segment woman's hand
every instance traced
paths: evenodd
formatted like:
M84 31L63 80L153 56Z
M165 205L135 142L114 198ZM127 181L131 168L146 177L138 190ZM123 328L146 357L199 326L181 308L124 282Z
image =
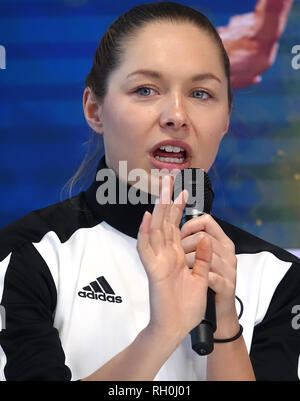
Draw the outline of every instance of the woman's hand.
M196 244L192 269L187 265L185 253L181 243L179 225L188 194L186 190L181 192L177 198L172 203L171 199L173 180L170 176L164 176L159 202L156 205L152 215L146 211L138 235L137 249L149 280L150 312L150 319L149 326L168 335L176 336L179 342L201 321L205 313L208 282L208 273L210 268L212 255L211 248L211 239L206 237Z
M189 267L193 266L195 259L197 245L201 239L206 238L211 241L212 249L212 253L211 266L209 274L208 286L215 291L217 323L217 330L215 334L215 338L229 338L235 335L238 331L239 325L235 305L236 274L237 260L235 253L235 247L232 241L224 232L214 219L208 214L191 219L184 224L181 229L181 243L186 255L186 262Z

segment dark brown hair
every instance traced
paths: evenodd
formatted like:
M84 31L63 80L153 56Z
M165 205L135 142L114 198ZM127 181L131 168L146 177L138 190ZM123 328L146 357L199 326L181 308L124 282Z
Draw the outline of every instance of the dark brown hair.
M167 21L178 23L186 22L191 23L200 29L208 33L215 41L220 50L220 54L228 84L228 99L229 111L231 111L232 105L232 91L230 81L230 62L222 41L216 29L204 14L188 6L175 2L152 2L154 3L143 4L132 8L123 14L110 25L102 37L100 41L94 56L92 68L86 78L85 85L91 89L100 103L103 101L107 92L110 74L121 65L123 55L129 40L134 38L138 30L142 28L147 24L152 22ZM102 136L92 131L88 144L88 150L81 165L75 174L67 183L69 190L69 197L72 193L72 189L76 183L82 180L88 174L84 174L93 161L103 155L103 147Z

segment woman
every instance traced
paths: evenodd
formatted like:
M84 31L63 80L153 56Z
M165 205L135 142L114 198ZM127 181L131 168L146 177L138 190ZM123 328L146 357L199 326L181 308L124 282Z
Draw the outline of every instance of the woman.
M188 193L182 192L174 202L170 202L173 180L170 176L174 168L198 167L208 171L214 162L220 142L228 129L232 104L228 58L217 33L206 17L194 10L176 3L163 2L143 5L130 10L111 25L103 37L96 52L92 69L87 78L83 99L84 114L88 124L103 140L106 155L99 161L96 177L89 188L70 199L34 212L1 230L1 302L6 312L6 328L0 333L2 378L10 380L214 380L297 379L297 366L300 349L296 331L291 324L291 306L299 303L299 260L282 250L209 215L204 215L187 222L179 229L179 223ZM229 342L216 343L212 354L202 358L191 349L189 332L201 321L205 311L208 285L216 292L217 329L213 337ZM132 201L132 191L135 187L148 196L148 203L123 202L123 196ZM235 299L236 293L244 304L244 312L239 322ZM137 168L146 174L139 180L133 178ZM160 195L154 209L150 200ZM116 183L108 180L115 175L119 178ZM126 169L120 169L120 162L126 162ZM242 336L240 323L245 328ZM164 179L159 173L164 170Z

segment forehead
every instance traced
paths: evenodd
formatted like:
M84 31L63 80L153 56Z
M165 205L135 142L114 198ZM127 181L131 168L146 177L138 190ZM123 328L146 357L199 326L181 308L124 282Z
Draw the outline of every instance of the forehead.
M143 68L147 67L162 70L166 69L170 72L191 71L191 73L200 72L203 70L217 73L225 79L225 75L220 50L216 42L211 35L192 24L187 22L178 23L180 22L159 21L161 22L150 23L137 31L134 36L125 42L124 51L120 68L124 73L139 67Z

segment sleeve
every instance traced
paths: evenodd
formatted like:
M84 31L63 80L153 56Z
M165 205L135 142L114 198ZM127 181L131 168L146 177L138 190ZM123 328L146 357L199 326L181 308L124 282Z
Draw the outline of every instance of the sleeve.
M71 381L71 371L65 364L65 356L61 344L58 332L53 325L53 317L56 305L57 294L55 284L49 269L45 262L31 242L26 244L11 252L0 264L0 299L2 314L2 321L5 316L5 321L0 332L0 376L2 380L15 381L27 381L31 380L46 381Z
M277 287L273 295L270 305L264 318L259 324L255 326L251 348L250 352L250 356L254 371L257 380L274 381L296 381L300 379L300 368L299 364L300 346L300 263L293 263Z

